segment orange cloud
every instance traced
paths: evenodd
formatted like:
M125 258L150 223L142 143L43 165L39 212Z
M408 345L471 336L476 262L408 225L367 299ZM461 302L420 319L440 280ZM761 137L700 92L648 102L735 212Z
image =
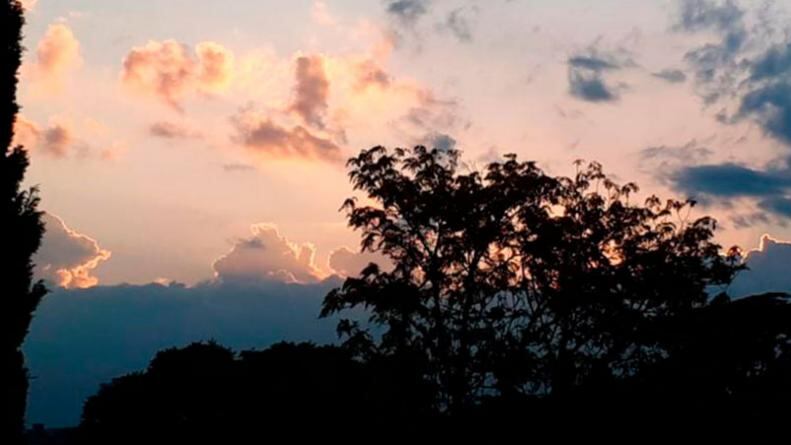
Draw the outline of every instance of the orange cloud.
M233 54L218 43L204 42L196 45L196 55L192 54L187 46L173 40L167 40L162 42L150 41L145 46L132 48L123 61L122 82L133 90L155 97L178 111L184 111L181 103L188 95L196 93L218 93L227 89L232 79L234 62Z
M314 265L315 248L309 243L298 245L281 236L275 225L262 223L251 226L252 236L236 242L230 252L216 260L213 266L217 278L223 281L278 281L290 283L309 283L316 282L322 279L322 274Z
M14 141L14 145L21 145L30 150L38 151L47 155L59 158L67 156L75 141L74 137L74 133L70 125L66 122L60 122L54 121L46 128L41 128L34 122L20 116L16 119L14 130L15 134Z
M35 64L33 68L34 79L42 82L51 89L56 91L60 89L66 75L81 63L80 44L69 26L64 23L58 23L50 25L37 47Z
M196 45L196 52L199 60L200 72L198 76L198 84L203 91L212 92L220 92L225 90L229 87L232 80L235 62L233 54L221 45L213 42L203 42Z
M34 257L37 277L50 281L64 288L85 288L94 286L98 284L98 278L93 275L94 270L104 261L108 260L111 256L111 252L100 247L96 240L72 230L58 217L49 213L44 213L43 218L46 230L41 247Z

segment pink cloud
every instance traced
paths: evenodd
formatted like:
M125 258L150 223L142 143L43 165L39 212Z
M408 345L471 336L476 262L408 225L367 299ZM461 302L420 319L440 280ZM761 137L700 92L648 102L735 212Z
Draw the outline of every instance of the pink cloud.
M313 56L307 57L303 56L296 59L296 69L295 74L296 78L295 97L290 109L302 118L303 122L307 125L321 129L325 128L324 117L327 111L330 83L324 69L323 59L319 56Z
M318 159L335 162L342 160L340 147L328 139L313 134L302 126L296 126L290 129L285 128L276 124L271 119L258 117L250 113L243 113L232 118L233 123L237 132L236 140L242 144L260 154L277 158L297 158Z

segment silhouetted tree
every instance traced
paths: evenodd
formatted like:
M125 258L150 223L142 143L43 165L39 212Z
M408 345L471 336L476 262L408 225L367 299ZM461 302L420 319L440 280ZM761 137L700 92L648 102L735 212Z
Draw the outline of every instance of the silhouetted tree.
M28 382L21 346L26 335L33 312L46 292L42 283L34 283L31 257L38 250L43 232L41 213L37 209L39 199L35 189L22 190L21 186L28 163L27 153L20 147L11 147L14 124L19 107L16 102L17 73L21 62L21 30L24 23L23 9L17 0L0 0L0 152L0 226L2 226L0 246L0 332L0 442L12 444L21 442L23 427Z
M706 306L711 288L728 284L739 269L735 250L721 256L721 247L712 241L716 221L708 217L689 221L688 212L694 203L650 198L641 205L629 202L637 188L634 184L618 185L605 175L598 164L580 165L574 178L550 177L530 162L519 162L513 154L489 165L484 172L459 173L459 152L416 147L410 150L374 147L349 161L351 182L372 204L360 206L354 198L345 202L350 226L362 232L362 249L384 253L395 266L383 271L374 263L325 297L323 316L360 306L370 310L372 324L384 328L379 339L352 320L341 321L339 331L347 337L346 345L364 357L381 356L406 358L436 392L435 409L458 414L487 397L566 397L580 388L623 380L664 359L671 348L660 330L667 321Z

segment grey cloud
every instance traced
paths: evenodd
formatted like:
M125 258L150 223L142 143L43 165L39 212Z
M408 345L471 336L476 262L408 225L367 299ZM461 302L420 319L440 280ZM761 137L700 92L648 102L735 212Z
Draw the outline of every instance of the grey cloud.
M610 84L606 78L607 74L628 67L635 66L634 62L628 54L622 54L603 52L592 47L584 53L569 57L567 61L568 71L569 92L572 96L585 101L596 103L617 101L619 97L619 91L623 86Z
M403 24L409 26L413 26L420 18L428 13L430 2L429 0L393 0L388 1L386 9L388 14L394 17Z
M683 71L675 69L666 69L658 72L652 73L653 76L664 80L671 83L682 83L686 81L687 77Z

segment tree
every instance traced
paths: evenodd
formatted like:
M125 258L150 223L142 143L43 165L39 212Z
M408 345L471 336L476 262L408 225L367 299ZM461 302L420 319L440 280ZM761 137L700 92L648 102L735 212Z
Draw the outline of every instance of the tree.
M2 150L0 157L0 223L2 227L0 257L0 314L0 441L11 444L20 443L24 426L24 417L28 382L21 346L27 333L33 313L46 292L44 284L33 281L33 265L30 258L39 248L44 228L41 219L41 212L37 210L39 200L36 189L23 190L21 185L28 165L27 153L20 147L11 147L14 124L19 107L16 102L17 73L21 62L21 31L24 21L22 6L15 0L1 0L0 5L0 146Z
M711 288L728 284L740 268L735 249L722 256L720 246L712 241L716 223L709 217L692 220L687 216L694 203L649 197L642 206L629 202L637 188L636 184L618 185L605 175L598 164L580 165L574 178L548 176L532 162L520 162L513 154L479 172L459 173L459 151L431 149L419 146L409 150L378 147L364 151L349 161L351 182L371 203L360 206L355 198L345 202L349 225L362 233L362 250L384 253L394 265L389 271L372 264L326 296L322 312L323 317L361 306L371 311L369 322L382 333L377 337L356 321L342 320L338 327L348 346L364 356L407 357L436 393L435 410L459 414L490 396L510 397L521 396L563 398L580 388L628 378L663 358L669 348L659 330L663 322L706 305Z

